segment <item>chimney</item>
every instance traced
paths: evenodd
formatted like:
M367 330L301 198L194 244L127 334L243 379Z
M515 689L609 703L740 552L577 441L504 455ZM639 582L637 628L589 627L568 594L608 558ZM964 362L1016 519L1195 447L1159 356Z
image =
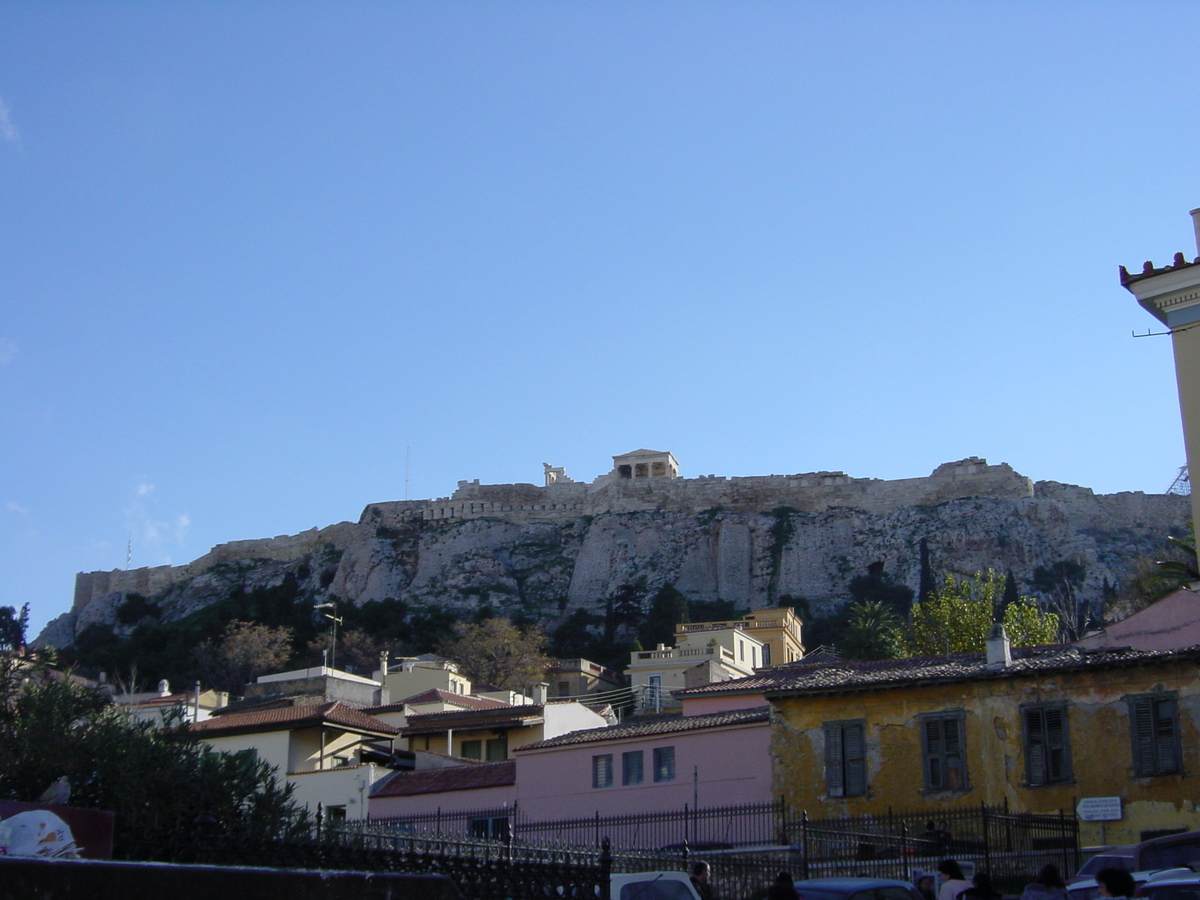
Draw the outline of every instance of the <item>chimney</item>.
M158 692L160 696L168 696L170 693L170 688L168 680L163 679L158 682Z
M990 671L1008 667L1011 663L1010 643L1003 625L997 622L992 625L986 643L986 651L987 667Z
M1198 255L1200 255L1200 207L1189 212L1193 219L1193 224Z
M546 682L540 682L532 687L532 700L535 705L544 705L547 701L549 684Z

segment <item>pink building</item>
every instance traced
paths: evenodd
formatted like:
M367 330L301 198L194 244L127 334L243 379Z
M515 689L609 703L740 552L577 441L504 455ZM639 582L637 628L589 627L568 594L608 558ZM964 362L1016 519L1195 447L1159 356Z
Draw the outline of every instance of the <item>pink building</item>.
M760 708L691 716L664 716L579 731L515 748L513 760L504 763L476 764L394 776L371 794L371 818L413 816L435 812L473 811L515 805L527 819L538 820L659 811L697 804L702 807L772 801L768 708Z
M1091 648L1131 647L1138 650L1168 650L1200 645L1200 595L1187 588L1180 588L1146 607L1117 622L1107 625L1099 631L1085 636L1075 643L1078 647Z
M523 813L535 820L585 816L653 812L695 804L701 807L763 802L772 800L768 708L761 708L692 716L666 716L573 733L519 748L516 753L518 802Z

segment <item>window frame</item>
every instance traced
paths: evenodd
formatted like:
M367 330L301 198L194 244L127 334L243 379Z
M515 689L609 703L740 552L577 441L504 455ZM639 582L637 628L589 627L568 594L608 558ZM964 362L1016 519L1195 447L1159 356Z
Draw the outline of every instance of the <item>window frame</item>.
M484 747L482 739L465 739L460 742L459 754L461 758L483 761L483 757Z
M653 748L653 777L654 783L663 783L675 781L676 775L676 761L675 746L669 746Z
M1074 783L1070 746L1069 721L1069 708L1067 702L1056 702L1021 705L1020 711L1025 758L1025 787L1039 787ZM1057 767L1055 772L1055 751L1059 753ZM1037 756L1038 747L1042 748L1041 760ZM1055 729L1059 733L1055 740Z
M825 739L825 770L826 792L829 797L849 797L868 796L869 787L867 783L865 719L831 721L823 723Z
M959 709L921 714L919 720L921 733L924 792L965 792L971 790L967 768L965 724L965 710ZM954 770L958 772L958 784L954 784L951 775ZM954 725L951 730L946 729L949 724ZM935 729L938 733L932 734Z
M613 755L609 754L592 755L592 785L593 789L607 788L613 786Z
M1180 774L1182 770L1182 752L1177 691L1160 691L1126 697L1131 745L1132 775L1137 778ZM1169 715L1160 719L1157 713L1160 706L1169 706ZM1159 725L1164 722L1170 727L1167 731L1160 731Z

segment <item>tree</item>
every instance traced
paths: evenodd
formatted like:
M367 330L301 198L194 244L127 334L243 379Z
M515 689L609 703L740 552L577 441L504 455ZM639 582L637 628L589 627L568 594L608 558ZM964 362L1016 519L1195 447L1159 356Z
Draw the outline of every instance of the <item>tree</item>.
M18 652L25 647L29 615L29 604L25 603L21 608L19 614L15 607L7 606L0 606L0 651Z
M993 569L960 580L947 573L941 587L925 601L914 604L903 642L904 653L911 656L980 651L985 648L988 634L995 621L1002 621L1013 646L1029 646L1054 642L1060 622L1055 614L1041 611L1035 598L1023 597L1003 607L1004 578Z
M545 672L551 661L545 654L547 638L537 625L521 630L506 618L492 618L476 624L460 623L455 629L455 637L438 648L440 654L458 663L472 680L503 689L522 689L543 681Z
M229 623L218 641L206 641L197 649L197 658L206 680L217 689L236 692L259 675L282 669L292 655L292 633L290 629L256 624L235 619Z
M308 831L308 815L291 800L292 787L279 784L271 767L259 761L253 751L217 753L195 739L181 724L159 730L149 723L136 721L111 703L105 693L84 686L49 668L45 657L0 655L0 798L34 801L47 786L64 773L71 781L71 805L115 812L115 854L124 858L147 858L145 848L170 844L195 847L211 834L233 842L248 839L290 839Z
M655 593L651 600L649 609L639 631L638 642L643 646L655 647L660 643L673 646L676 624L689 622L689 606L687 597L671 584L666 584Z
M849 622L837 647L842 656L852 659L890 659L900 655L900 632L902 621L892 606L882 600L865 600L851 605L849 616Z
M866 574L857 576L850 581L848 588L853 603L873 602L885 604L900 616L907 616L915 595L911 588L895 580L891 574L884 571L882 563L876 563L871 566Z
M1087 573L1084 564L1069 560L1059 560L1049 566L1036 567L1029 585L1043 596L1043 606L1058 615L1060 622L1060 638L1065 642L1077 640L1085 631L1091 616L1091 611L1079 603L1078 595Z
M381 651L387 648L387 643L359 629L350 629L338 636L336 651L336 663L341 670L361 675L368 676L378 668ZM329 639L322 636L310 641L306 648L308 658L318 664L323 658L323 652L329 649Z
M922 537L919 544L920 566L919 586L917 599L924 602L937 588L936 580L934 576L931 564L927 538Z

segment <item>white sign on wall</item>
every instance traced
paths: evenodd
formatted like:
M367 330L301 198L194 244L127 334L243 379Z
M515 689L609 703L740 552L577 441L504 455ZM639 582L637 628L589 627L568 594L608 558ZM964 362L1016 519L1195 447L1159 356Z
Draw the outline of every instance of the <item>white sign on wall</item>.
M1076 811L1079 819L1083 821L1116 821L1122 819L1122 807L1121 796L1105 796L1103 797L1084 797L1079 801Z

